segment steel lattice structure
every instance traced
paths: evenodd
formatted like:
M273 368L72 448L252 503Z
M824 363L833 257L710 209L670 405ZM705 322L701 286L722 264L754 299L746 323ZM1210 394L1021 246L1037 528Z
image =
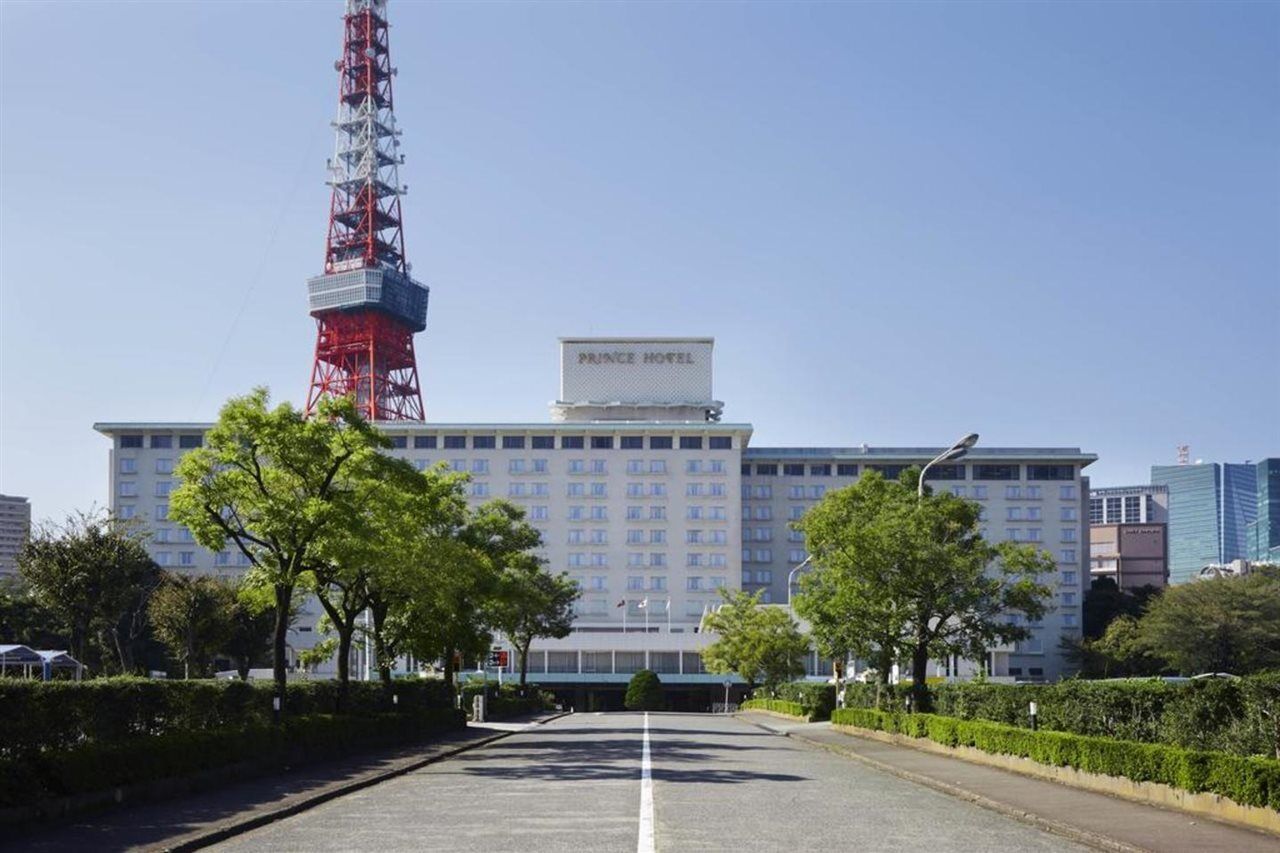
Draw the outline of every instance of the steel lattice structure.
M352 396L369 420L424 419L414 352L413 334L425 328L428 289L408 276L411 268L405 257L400 198L407 189L399 183L398 166L403 162L393 109L392 79L397 71L390 64L386 0L346 0L342 58L335 64L340 76L335 153L329 164L332 191L324 273L308 281L310 311L319 325L307 410L309 414L325 396Z

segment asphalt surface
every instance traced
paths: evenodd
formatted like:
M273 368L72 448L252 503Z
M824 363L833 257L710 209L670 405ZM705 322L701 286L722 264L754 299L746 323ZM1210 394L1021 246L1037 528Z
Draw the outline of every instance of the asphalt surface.
M575 714L330 802L212 847L217 851L387 851L410 850L476 851L647 851L644 819L651 818L655 851L857 850L862 851L1072 851L1086 848L988 810L769 733L734 718L703 715L653 714L635 714ZM643 806L642 757L646 726L651 754L652 815Z

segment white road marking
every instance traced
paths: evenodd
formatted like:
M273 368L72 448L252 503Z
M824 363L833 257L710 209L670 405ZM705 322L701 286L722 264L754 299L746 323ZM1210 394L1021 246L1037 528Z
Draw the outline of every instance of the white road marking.
M637 853L654 853L655 847L654 837L653 788L651 774L651 762L648 723L648 715L646 711L644 719L643 741L641 763L641 791Z

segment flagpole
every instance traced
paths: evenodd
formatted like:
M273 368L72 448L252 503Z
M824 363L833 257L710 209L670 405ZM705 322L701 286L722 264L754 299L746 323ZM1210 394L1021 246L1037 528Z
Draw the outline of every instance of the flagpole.
M624 597L623 604L623 633L625 634L627 631L627 603Z
M646 597L644 606L645 614L645 631L647 635L649 631L649 609L648 600Z
M666 601L667 621L668 633L669 635L671 632L671 600L669 597Z

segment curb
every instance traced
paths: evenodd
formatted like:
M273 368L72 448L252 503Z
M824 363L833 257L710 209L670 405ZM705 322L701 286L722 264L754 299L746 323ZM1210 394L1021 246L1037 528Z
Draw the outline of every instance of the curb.
M896 767L860 754L853 750L815 740L792 732L781 731L735 715L744 722L776 735L789 738L859 762L874 769L965 801L1045 831L1098 849L1123 853L1156 853L1150 849L1139 847L1065 823L1040 816L989 798L959 786Z
M507 731L494 734L444 751L399 767L376 773L300 799L270 811L220 825L184 838L172 844L161 844L148 849L168 853L184 853L201 849L313 808L326 802L387 781L465 752L483 747L522 731ZM544 725L573 712L562 712L529 724L531 728Z

